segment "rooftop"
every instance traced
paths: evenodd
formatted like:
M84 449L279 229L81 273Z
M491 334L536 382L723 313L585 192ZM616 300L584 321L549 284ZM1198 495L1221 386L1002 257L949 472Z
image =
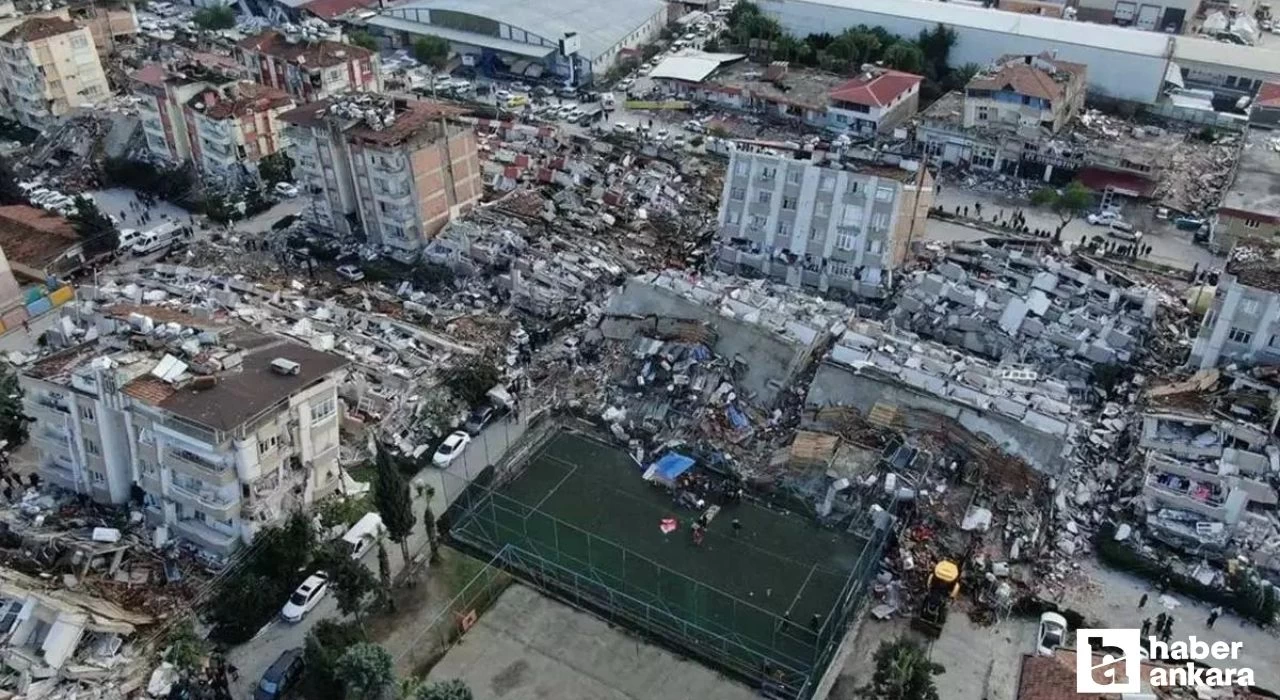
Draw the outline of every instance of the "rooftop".
M857 77L835 87L829 94L830 99L862 105L883 107L892 104L897 97L917 85L924 79L920 76L895 70L872 68Z
M497 38L499 23L509 25L553 43L569 33L576 33L581 41L581 54L592 61L618 44L661 11L664 4L658 0L565 0L555 3L532 3L525 0L417 0L388 9L380 19L400 18L415 23L418 27L397 27L413 33L430 34L434 32L427 20L430 12L467 15L476 31L443 30L452 33L446 39L467 43L470 37L481 40Z
M374 145L392 146L400 144L417 135L426 135L431 138L439 136L440 119L460 115L469 111L463 108L445 104L391 97L379 94L360 93L332 97L301 106L280 115L281 120L297 126L314 127L331 118L344 122L342 127L350 139Z
M10 42L23 41L30 42L44 39L77 30L79 26L74 22L56 17L37 17L28 20L18 25L2 36L0 36L0 41Z
M1280 108L1280 82L1264 82L1260 88L1254 102L1254 107Z
M293 100L288 94L275 88L245 81L241 81L222 89L210 87L201 91L188 101L188 106L201 112L210 119L220 120L273 110L293 105Z
M775 81L765 80L766 67L745 62L726 67L721 74L712 77L710 82L736 92L748 91L769 100L815 109L823 109L829 104L831 91L847 83L847 79L837 75L809 69L789 66L781 78Z
M1038 56L1002 56L991 69L977 74L969 82L965 88L998 91L1009 89L1019 94L1056 101L1065 95L1069 83L1074 79L1084 80L1088 68L1081 64L1055 60L1045 53Z
M1226 266L1226 272L1236 276L1240 283L1253 287L1280 293L1280 243L1260 238L1245 238L1239 240L1230 252Z
M0 247L10 261L38 269L44 267L79 242L79 237L66 219L27 205L0 206Z
M1280 218L1280 136L1276 132L1251 129L1246 137L1246 142L1240 153L1234 179L1224 192L1220 208L1229 209L1246 214L1254 214Z
M92 367L115 370L121 391L136 400L156 406L183 419L219 431L230 431L349 363L342 357L312 349L280 336L270 335L224 319L202 319L168 307L117 305L103 309L103 318L115 320L114 333L44 358L27 368L24 373L49 382L69 384L78 371ZM296 374L276 372L271 363L280 358L297 364Z
M353 10L363 9L374 6L376 3L371 0L311 0L300 7L322 19L330 20Z
M648 75L653 79L673 79L691 82L701 82L724 64L744 59L745 54L711 53L695 50L686 50L660 61Z
M236 43L240 49L264 53L304 68L326 68L344 64L353 59L373 57L373 52L358 46L328 40L314 41L292 41L280 32L268 30L256 36L246 38Z

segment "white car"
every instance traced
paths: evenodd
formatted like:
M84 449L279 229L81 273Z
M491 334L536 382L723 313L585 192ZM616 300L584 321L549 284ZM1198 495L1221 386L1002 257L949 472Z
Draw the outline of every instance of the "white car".
M318 572L309 577L297 588L281 611L281 617L287 622L299 622L309 612L316 607L327 592L329 580L324 572Z
M343 278L352 282L358 282L363 280L365 276L362 270L355 266L351 265L343 265L336 268L336 273Z
M1068 626L1066 619L1062 615L1052 612L1046 612L1041 615L1037 640L1037 653L1042 656L1053 656L1056 649L1064 645L1066 641Z
M299 193L298 188L293 184L285 182L279 182L275 185L274 190L277 195L289 198L297 197Z
M433 462L436 466L445 467L460 455L471 440L471 436L464 431L454 431L440 445L433 456Z
M1087 215L1086 219L1090 225L1101 225L1105 226L1110 224L1115 221L1120 221L1121 217L1119 213L1114 211L1103 211L1098 213L1091 213Z
M634 128L626 122L618 122L613 125L613 130L618 133L634 133Z

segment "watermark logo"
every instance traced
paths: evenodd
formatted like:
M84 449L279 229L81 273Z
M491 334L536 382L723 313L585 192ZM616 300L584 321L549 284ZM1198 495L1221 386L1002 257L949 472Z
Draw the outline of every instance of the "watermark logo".
M1207 642L1191 636L1185 641L1164 642L1156 637L1148 637L1147 656L1151 663L1147 673L1147 681L1151 687L1202 687L1251 686L1255 683L1253 669L1232 664L1207 666L1197 662L1214 661L1239 661L1243 644L1239 642ZM1139 629L1079 629L1077 633L1077 693L1141 693L1143 681L1143 650Z

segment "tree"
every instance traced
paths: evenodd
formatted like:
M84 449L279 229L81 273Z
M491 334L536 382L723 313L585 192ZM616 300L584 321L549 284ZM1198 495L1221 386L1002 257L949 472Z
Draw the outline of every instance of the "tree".
M229 29L234 28L236 24L234 11L230 5L217 5L200 9L194 15L192 20L200 29L212 31Z
M473 700L474 696L470 689L463 681L456 679L418 685L411 700Z
M439 538L439 534L433 510L428 499L424 511L423 518L429 545L429 557L432 562L438 561Z
M349 35L349 42L353 45L375 52L379 50L377 39L367 32L359 31Z
M18 179L9 158L0 158L0 205L28 204L25 193L18 186Z
M436 36L429 35L420 37L413 43L413 54L415 59L421 63L427 65L436 70L443 69L447 64L449 53L449 44L446 40Z
M227 580L213 600L209 617L215 626L215 636L220 641L237 644L252 638L265 622L278 613L284 596L288 596L288 587L270 578L247 570Z
M375 455L376 471L373 490L375 504L391 539L400 545L404 564L407 568L409 562L408 537L415 523L415 517L412 511L412 498L408 484L397 469L389 454L379 445Z
M940 700L933 676L944 672L944 667L929 660L924 649L916 643L907 639L882 642L874 656L876 667L871 683L859 690L859 694L867 700Z
M380 589L380 594L384 599L385 605L388 610L394 611L394 601L391 595L392 582L389 558L383 542L378 540L377 556L379 573Z
M111 219L101 211L94 200L84 195L79 195L74 199L75 213L68 218L80 239L85 252L89 257L116 250L119 242L119 233Z
M28 424L30 420L25 413L22 402L23 392L16 373L6 368L0 376L0 439L6 440L10 451L25 443L28 436Z
M208 644L196 634L192 622L188 619L178 624L168 635L168 646L164 654L164 660L172 664L180 671L190 673L199 670L202 666L208 652Z
M953 30L940 23L931 30L921 30L916 43L922 53L926 76L933 80L941 80L947 75L949 54L957 40L957 35Z
M440 437L447 433L457 421L466 408L446 387L441 387L437 390L429 393L418 406L418 420L421 427L426 428L430 435L434 437Z
M1061 231L1075 218L1086 211L1092 206L1093 196L1090 190L1078 181L1073 181L1060 191L1050 187L1042 188L1032 193L1031 202L1036 205L1049 208L1058 214L1062 223L1055 234L1054 240L1056 244L1060 239Z
M267 186L271 187L280 182L292 182L293 178L292 171L295 164L286 151L280 150L263 157L259 163L259 176Z
M895 69L911 73L920 74L924 69L924 55L919 47L903 41L899 41L891 45L884 53L883 60L889 66Z
M487 394L500 380L499 370L489 358L477 355L462 359L446 371L445 384L453 394L470 406L475 406L485 399Z
M353 560L345 549L335 543L322 548L316 555L315 567L326 572L339 609L343 614L355 616L357 623L363 624L362 615L366 598L376 590L377 582L372 572L358 561Z
M335 675L338 660L348 648L362 640L362 636L357 625L326 619L318 622L307 635L304 646L305 676L305 697L314 700L341 700L343 693L341 679Z
M335 668L335 676L342 680L345 692L345 697L351 700L375 700L382 697L394 684L393 660L386 650L374 643L360 642L349 647L337 661Z

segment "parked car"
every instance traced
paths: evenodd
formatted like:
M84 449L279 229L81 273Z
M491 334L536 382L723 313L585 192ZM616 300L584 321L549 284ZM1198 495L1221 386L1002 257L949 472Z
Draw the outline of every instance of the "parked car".
M533 89L532 94L537 97L549 97L555 94L552 89L545 86L538 86Z
M118 241L117 250L123 250L130 249L139 239L143 235L142 231L135 229L120 229L118 235Z
M346 531L341 538L349 550L351 558L355 560L360 560L386 530L379 513L373 512L366 514Z
M433 462L436 466L445 467L460 455L471 440L471 435L463 431L455 431L445 438L433 456Z
M1133 226L1122 222L1113 222L1107 230L1107 235L1124 241L1133 242L1140 240L1143 236L1142 232L1133 230Z
M354 265L343 265L336 268L336 273L341 277L349 281L354 282L362 281L365 277L364 272Z
M492 405L487 403L472 410L465 422L463 426L464 430L471 435L476 435L480 433L496 415L496 408Z
M302 647L285 650L266 671L254 690L253 700L276 700L283 697L296 686L302 675L304 664Z
M630 134L635 132L635 128L625 122L616 122L613 126L613 130L618 133Z
M298 189L294 184L285 182L279 182L273 187L276 194L283 197L292 198L297 197L299 193Z
M1052 612L1044 612L1040 618L1039 629L1037 637L1037 654L1044 656L1053 656L1056 649L1064 645L1066 641L1068 626L1066 619L1062 615Z
M287 622L298 622L317 605L327 592L329 580L324 572L317 572L306 579L293 593L281 611L281 617Z
M1113 221L1121 220L1120 213L1113 211L1102 211L1088 214L1086 218L1087 222L1092 225L1108 225Z
M523 93L527 93L532 89L528 85L519 81L517 81L510 84L510 89L514 92Z

